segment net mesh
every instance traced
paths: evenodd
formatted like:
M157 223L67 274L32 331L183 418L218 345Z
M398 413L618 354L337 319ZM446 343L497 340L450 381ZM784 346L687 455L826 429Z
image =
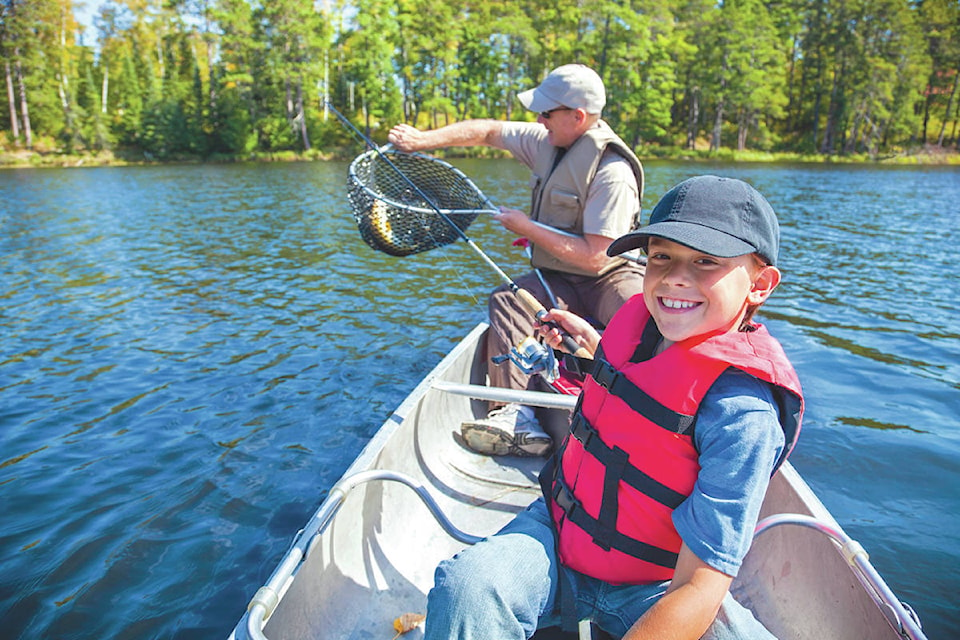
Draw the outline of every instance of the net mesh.
M480 212L492 210L492 206L479 189L460 171L444 161L420 154L409 154L390 149L370 150L352 161L348 174L349 201L362 238L371 248L396 256L415 254L452 243L461 237L434 207L439 208L461 231L465 231Z

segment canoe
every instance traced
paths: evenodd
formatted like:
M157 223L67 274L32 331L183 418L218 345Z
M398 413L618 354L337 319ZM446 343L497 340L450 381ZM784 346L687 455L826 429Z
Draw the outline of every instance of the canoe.
M460 422L486 412L484 399L499 392L484 386L487 362L483 352L485 325L480 324L448 354L387 419L295 538L267 583L257 591L230 639L300 640L310 638L391 640L396 634L392 622L403 613L423 613L437 563L500 528L539 495L537 476L544 459L480 456L468 450L459 439ZM778 638L870 640L924 637L918 621L871 566L862 547L849 538L789 462L773 477L764 503L754 543L733 586L734 593ZM533 404L550 431L564 428L574 397L555 393L515 392L514 400Z

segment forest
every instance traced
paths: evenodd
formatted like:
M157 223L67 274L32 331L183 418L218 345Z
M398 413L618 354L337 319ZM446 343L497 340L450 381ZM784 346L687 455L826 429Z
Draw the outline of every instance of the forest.
M326 158L349 146L350 135L325 106L330 103L381 142L392 124L403 121L430 128L466 118L533 119L519 104L515 94L536 85L554 66L579 61L598 70L609 92L604 117L638 152L656 155L687 150L785 152L814 156L882 158L924 149L956 153L958 146L960 59L960 2L956 0L349 0L107 0L98 4L92 30L78 28L75 0L0 0L0 44L7 95L0 108L0 160L18 153L108 156L137 161L244 158L266 153Z

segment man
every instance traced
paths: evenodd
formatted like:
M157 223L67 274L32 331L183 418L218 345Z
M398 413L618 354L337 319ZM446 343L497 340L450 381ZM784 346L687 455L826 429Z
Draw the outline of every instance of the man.
M538 87L517 95L524 108L538 113L537 123L468 120L433 130L422 131L401 123L390 131L388 140L401 151L416 151L446 147L483 145L504 149L533 171L530 216L519 210L502 207L496 219L506 229L531 241L533 267L539 269L556 298L556 307L569 310L605 326L626 300L642 290L643 270L635 263L605 253L612 241L638 227L643 186L643 168L637 157L600 117L606 98L603 82L593 70L581 64L567 64L554 69ZM486 418L462 424L463 440L477 452L490 455L546 455L553 441L540 425L531 407L509 404L503 407L494 405ZM487 354L493 356L505 353L535 331L534 317L505 285L490 295ZM533 384L531 378L510 363L490 368L490 385L522 390ZM532 293L547 307L555 306L536 274L531 272L517 279L515 283Z

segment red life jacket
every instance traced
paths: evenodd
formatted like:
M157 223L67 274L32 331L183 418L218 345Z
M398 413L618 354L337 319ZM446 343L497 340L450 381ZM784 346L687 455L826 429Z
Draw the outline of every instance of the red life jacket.
M593 373L587 378L567 439L542 478L558 536L558 551L564 565L607 582L637 584L671 579L682 542L671 520L672 511L691 494L700 468L693 436L695 420L700 403L712 384L728 367L736 367L770 384L778 403L786 445L777 467L787 458L799 432L803 406L800 383L780 344L759 324L752 330L695 338L673 344L656 356L651 355L661 337L640 294L628 300L604 332Z

